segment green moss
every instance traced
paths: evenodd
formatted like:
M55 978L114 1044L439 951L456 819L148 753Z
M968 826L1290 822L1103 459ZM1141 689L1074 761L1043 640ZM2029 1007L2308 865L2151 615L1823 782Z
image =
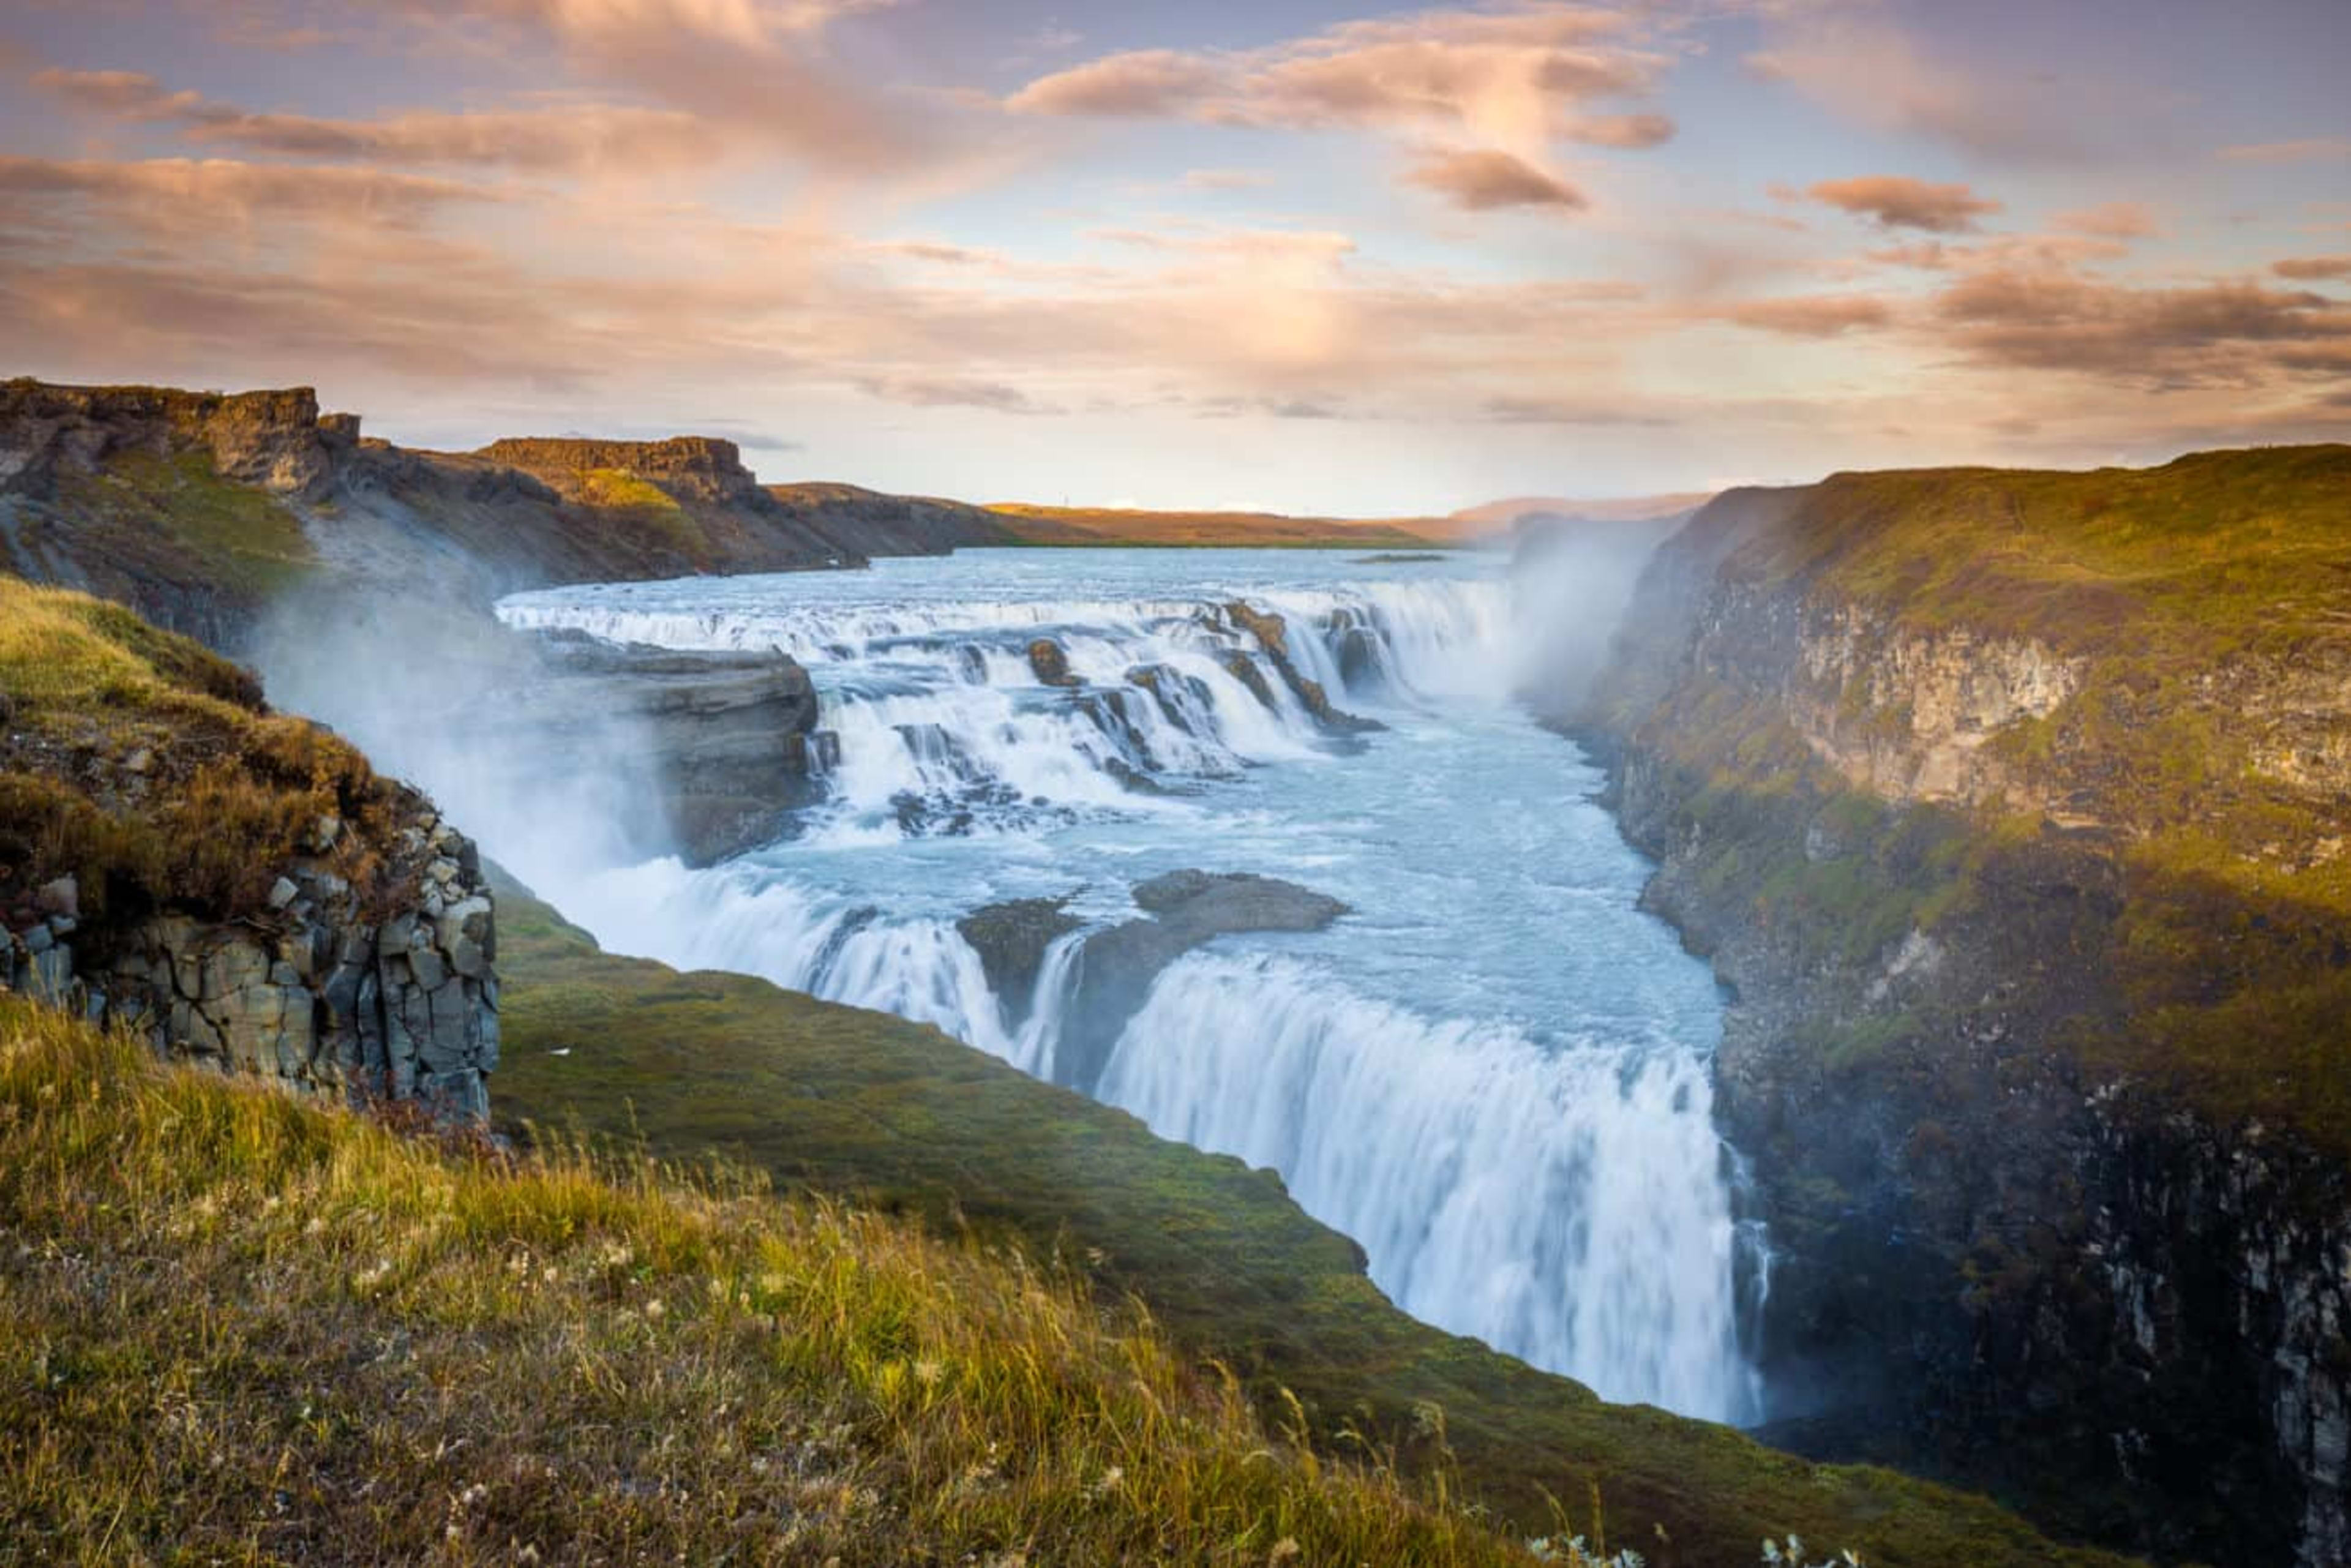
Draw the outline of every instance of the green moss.
M713 545L703 528L677 499L653 483L624 469L594 469L580 476L581 499L600 512L599 523L608 527L617 524L643 533L651 548L669 550L691 562L705 563L713 558Z
M99 542L100 554L134 562L151 562L183 580L213 583L250 602L259 602L302 580L315 564L315 555L298 518L266 491L221 478L209 451L200 447L163 455L134 449L114 453L95 472L62 471L57 481L57 506L77 533L111 536Z
M509 887L499 903L505 1063L495 1086L501 1109L550 1125L641 1139L664 1155L716 1152L768 1171L789 1188L846 1194L987 1245L1009 1242L1081 1268L1105 1295L1134 1292L1187 1354L1230 1367L1271 1411L1293 1390L1311 1431L1335 1452L1390 1451L1408 1474L1431 1475L1451 1454L1459 1485L1529 1533L1554 1528L1552 1498L1577 1500L1575 1527L1594 1485L1606 1503L1611 1534L1668 1562L1745 1562L1767 1531L1852 1544L1876 1564L2088 1563L2107 1558L2060 1551L1988 1503L1877 1470L1810 1465L1723 1429L1648 1409L1606 1406L1577 1385L1414 1322L1387 1303L1365 1277L1354 1245L1304 1217L1271 1175L1158 1140L1132 1117L1033 1081L933 1030L721 974L688 974L604 954L545 905ZM1671 1533L1675 1552L1657 1552L1653 1525Z

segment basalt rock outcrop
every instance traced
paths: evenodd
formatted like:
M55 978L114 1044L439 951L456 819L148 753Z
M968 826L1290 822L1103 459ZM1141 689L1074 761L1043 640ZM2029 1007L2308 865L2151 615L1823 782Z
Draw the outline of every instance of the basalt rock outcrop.
M819 728L820 700L804 667L778 651L683 651L605 643L578 632L555 632L536 638L540 662L532 680L516 690L511 723L523 736L518 750L551 768L601 765L602 754L618 746L646 770L666 817L665 842L691 864L706 865L782 837L792 813L823 798L822 774L839 762L839 737Z
M229 394L140 387L73 387L21 379L0 383L0 493L54 498L61 473L99 471L110 456L130 450L162 457L193 445L206 449L219 477L298 499L319 499L333 476L335 453L349 449L358 435L356 415L322 415L313 389L301 388Z
M731 440L695 434L652 442L512 437L471 453L434 453L363 438L357 415L321 413L309 388L225 394L139 387L73 387L21 380L0 383L0 566L33 580L78 588L127 602L158 623L240 653L266 612L291 592L354 601L432 588L437 601L481 608L507 591L572 582L855 567L881 555L944 553L962 546L1009 542L1010 533L979 507L831 485L761 486Z
M979 956L985 975L1008 1026L1018 1028L1029 1015L1034 991L1052 944L1083 926L1083 921L1068 912L1069 899L1033 898L1002 902L979 908L957 920L956 928Z
M0 652L0 984L123 1027L162 1052L314 1091L421 1103L447 1118L480 1120L498 1051L496 910L475 846L415 790L381 777L340 737L267 710L249 675L187 640L155 632L117 607L0 579L0 611L25 633Z
M1282 684L1323 727L1337 734L1359 734L1384 728L1379 722L1344 712L1334 706L1322 684L1302 674L1290 652L1288 624L1280 613L1261 611L1238 599L1224 605L1223 615L1231 627L1253 639ZM1233 674L1269 708L1276 706L1271 685L1247 654L1237 654L1227 662Z
M1345 904L1287 881L1249 873L1215 873L1188 870L1166 873L1135 885L1132 897L1146 917L1119 924L1088 937L1080 950L1056 1067L1057 1077L1082 1092L1093 1093L1119 1036L1142 1006L1159 973L1183 955L1222 936L1245 933L1319 931L1348 912Z
M1996 1490L2065 1531L2156 1552L2327 1564L2351 1555L2346 1411L2351 1390L2351 1153L2339 1084L2351 1056L2351 931L2338 882L2351 825L2351 554L2339 532L2351 448L2201 455L2148 473L1846 475L1806 490L1732 492L1707 507L1650 563L1600 685L1568 715L1605 758L1625 831L1659 862L1646 896L1729 985L1717 1104L1729 1137L1748 1159L1777 1259L1761 1336L1782 1441L1813 1452L1895 1462Z

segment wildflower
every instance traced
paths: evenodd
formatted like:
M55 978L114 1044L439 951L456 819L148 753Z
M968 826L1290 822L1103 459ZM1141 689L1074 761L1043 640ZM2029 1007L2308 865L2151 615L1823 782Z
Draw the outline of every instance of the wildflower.
M1279 1563L1291 1561L1301 1555L1302 1549L1294 1537L1285 1537L1275 1543L1269 1555L1269 1563Z
M644 1308L645 1316L650 1320L658 1321L665 1314L665 1304L658 1298L649 1300Z
M925 1357L915 1360L913 1369L915 1379L926 1387L935 1386L944 1375L944 1366L938 1360Z

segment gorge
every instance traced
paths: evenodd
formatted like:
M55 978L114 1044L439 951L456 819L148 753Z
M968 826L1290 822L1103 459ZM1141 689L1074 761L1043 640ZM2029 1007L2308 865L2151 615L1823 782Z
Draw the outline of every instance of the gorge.
M140 710L59 702L52 642L22 645L6 774L132 821L162 813L165 851L190 855L182 795L229 740L299 828L272 851L268 813L223 894L91 870L61 904L51 836L0 843L37 876L7 905L6 983L41 994L146 995L166 1049L336 1092L391 1068L393 1012L458 1111L539 1120L751 1159L783 1180L1083 1252L1270 1402L1296 1391L1319 1438L1343 1445L1354 1399L1408 1427L1429 1399L1455 1417L1450 1447L1517 1510L1586 1474L1631 1511L1711 1546L1800 1521L1891 1561L1949 1561L1947 1527L2035 1563L2061 1550L1930 1489L1781 1453L1579 1390L1737 1424L1818 1461L1873 1460L1992 1490L2060 1534L2172 1557L2246 1541L2277 1561L2330 1562L2345 1533L2340 1044L2345 967L2341 447L2202 455L2152 471L1917 471L1729 495L1643 531L1585 520L1499 554L961 549L832 572L747 530L776 525L709 443L509 444L457 460L423 455L389 504L382 453L297 393L247 401L14 387L5 527L21 571L124 597L255 662L274 706L332 721L377 767L426 787L337 852L394 847L385 898L409 954L369 946L316 827L318 780L277 758L300 723L267 712L246 677L88 601L41 616L139 664ZM379 990L341 1001L318 954L346 940ZM733 573L678 578L681 517Z

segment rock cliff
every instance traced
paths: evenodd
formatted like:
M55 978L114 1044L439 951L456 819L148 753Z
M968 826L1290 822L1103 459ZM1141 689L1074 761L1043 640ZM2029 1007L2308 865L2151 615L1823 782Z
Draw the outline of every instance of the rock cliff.
M2351 1055L2351 552L2341 533L2351 448L2207 455L2146 473L1845 475L1807 490L1731 493L1701 511L1646 570L1614 663L1572 718L1607 757L1625 831L1660 862L1647 896L1730 985L1718 1103L1779 1252L1762 1335L1784 1440L1822 1452L1899 1461L1995 1488L2063 1529L2143 1550L2329 1563L2347 1552L2345 1396L2351 1388L2351 1195L2341 1082Z
M153 632L122 612L72 594L0 583L0 605L11 634L0 643L0 984L140 1033L159 1051L351 1099L415 1101L447 1117L478 1121L488 1112L485 1082L498 1061L496 908L475 848L413 790L376 777L354 750L305 722L268 714L244 674L189 643Z
M153 621L232 651L241 650L269 606L293 590L360 595L407 591L429 582L441 599L479 605L517 589L580 581L860 566L875 555L946 552L962 545L1008 542L1010 532L984 509L835 486L761 486L730 440L691 435L653 442L515 438L467 454L426 452L362 438L357 415L321 413L308 388L225 395L137 387L80 388L20 380L0 384L0 564L30 580L77 587L131 603Z

